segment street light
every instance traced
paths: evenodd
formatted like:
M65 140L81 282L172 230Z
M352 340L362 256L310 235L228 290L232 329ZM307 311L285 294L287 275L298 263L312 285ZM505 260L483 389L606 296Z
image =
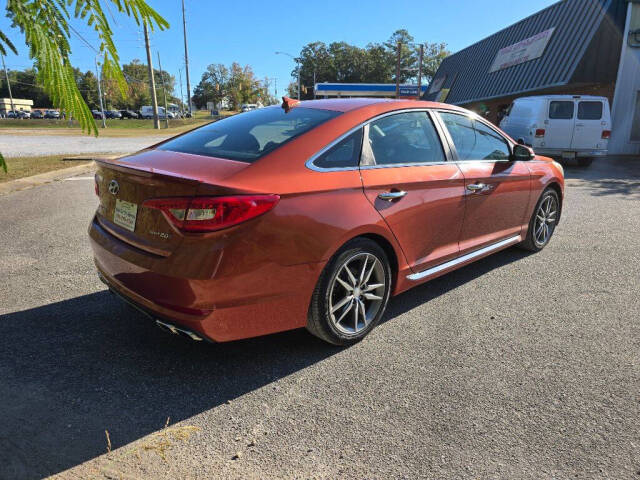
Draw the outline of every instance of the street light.
M301 98L301 90L300 77L301 69L299 59L286 52L278 51L276 51L275 54L279 54L288 56L292 58L296 63L298 66L297 71L298 69L297 82L297 99L300 100Z

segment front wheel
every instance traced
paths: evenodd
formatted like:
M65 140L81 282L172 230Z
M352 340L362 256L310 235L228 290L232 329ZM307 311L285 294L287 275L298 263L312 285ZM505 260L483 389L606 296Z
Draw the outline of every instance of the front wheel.
M519 245L524 249L536 252L542 250L548 243L555 229L559 216L559 210L560 206L558 194L552 188L548 188L541 196L534 210L533 216L530 221L526 239Z
M361 340L379 323L387 304L391 289L391 268L385 252L377 243L365 238L358 238L348 243L331 258L320 277L312 297L307 325L307 329L316 336L332 344L344 346L351 345Z

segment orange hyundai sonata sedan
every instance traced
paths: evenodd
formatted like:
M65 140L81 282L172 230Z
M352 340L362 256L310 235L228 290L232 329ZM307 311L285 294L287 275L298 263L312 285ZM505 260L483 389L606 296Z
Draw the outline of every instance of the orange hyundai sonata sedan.
M88 230L99 275L113 293L153 318L160 327L199 340L228 341L303 327L322 339L337 345L349 345L365 337L382 318L389 297L514 244L536 252L546 247L561 216L564 184L562 167L549 158L540 157L470 111L439 103L374 99L336 99L286 103L240 114L205 126L118 160L99 161L95 186L100 204Z

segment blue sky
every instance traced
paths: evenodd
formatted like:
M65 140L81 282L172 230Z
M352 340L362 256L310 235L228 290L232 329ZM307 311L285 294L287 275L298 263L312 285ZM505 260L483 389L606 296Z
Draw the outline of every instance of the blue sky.
M389 1L374 0L362 1L280 1L268 2L252 1L186 0L191 84L194 89L207 65L211 63L229 64L234 61L251 66L259 78L277 78L279 96L290 81L293 62L289 57L273 53L278 50L296 55L304 44L314 41L345 41L362 47L370 42L384 42L396 29L405 28L419 41L446 42L453 53L555 2L551 0L525 1L507 0ZM170 30L153 33L151 39L154 67L157 62L157 50L160 50L163 69L178 77L179 69L184 69L181 5L180 0L149 0L150 4L170 22ZM112 10L115 20L112 24L123 64L137 57L146 63L142 31L130 20ZM9 28L9 21L2 16L0 27L17 45L20 55L9 54L6 58L8 68L22 69L31 65L20 33ZM83 70L92 69L95 53L73 34L72 39L72 63ZM95 37L87 27L74 20L73 25L90 44L97 45Z

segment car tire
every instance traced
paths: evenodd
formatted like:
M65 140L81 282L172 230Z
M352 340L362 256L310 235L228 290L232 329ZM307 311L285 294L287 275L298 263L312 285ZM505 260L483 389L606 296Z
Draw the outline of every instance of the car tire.
M307 328L312 334L325 341L335 345L348 346L359 342L378 324L384 313L390 295L392 282L391 267L385 251L374 241L364 238L356 238L345 245L330 259L320 276L312 296L308 317Z
M578 158L577 162L580 167L587 167L591 165L593 161L593 158Z
M519 246L524 249L534 252L542 250L549 242L557 224L560 213L560 204L557 192L552 188L547 188L540 197L537 203L530 220L526 238Z

